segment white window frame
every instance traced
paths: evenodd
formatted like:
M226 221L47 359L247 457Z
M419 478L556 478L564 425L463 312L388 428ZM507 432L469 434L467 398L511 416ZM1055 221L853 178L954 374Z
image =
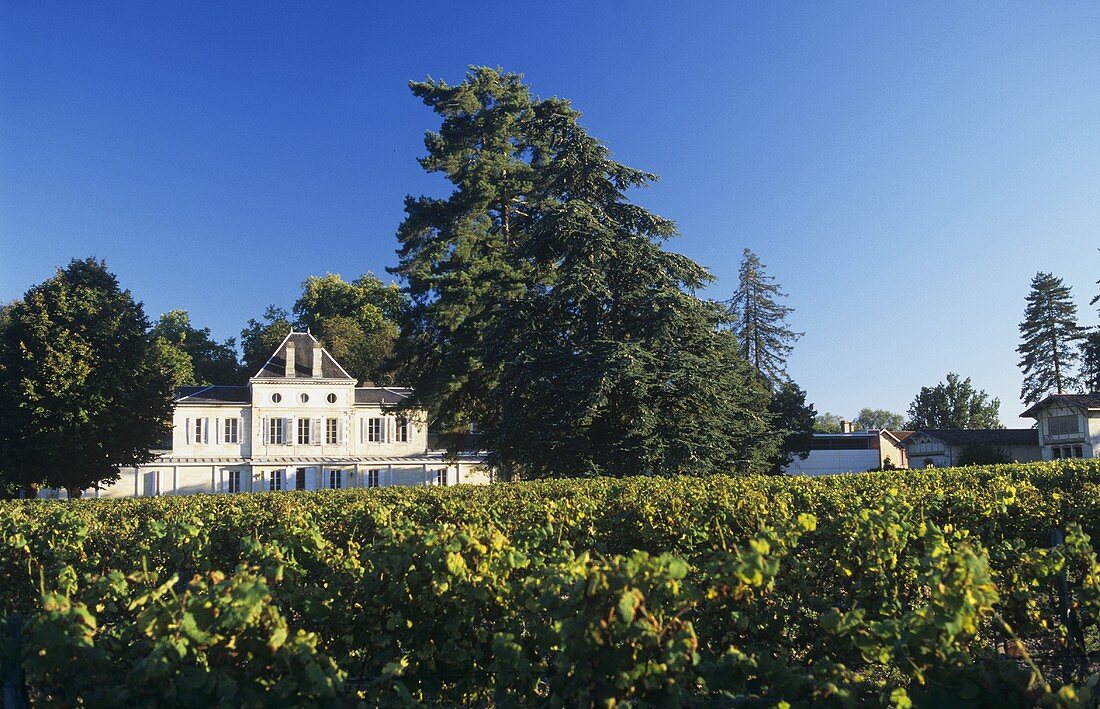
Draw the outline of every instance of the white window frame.
M298 445L313 445L312 436L312 423L310 419L303 417L297 419L296 434L296 440Z
M395 428L395 442L402 443L408 443L410 439L410 422L408 417L396 417Z
M381 417L370 417L366 419L366 442L371 443L385 443L385 418Z
M283 470L276 470L268 472L268 491L273 492L280 492L284 490Z
M381 469L367 469L366 487L371 488L375 488L380 487L381 475Z
M243 475L241 470L231 470L227 471L226 492L231 494L241 492L241 484Z
M327 417L325 420L325 445L339 445L339 419L335 417Z
M327 471L326 482L326 487L329 489L344 489L344 478L342 469L331 469Z
M230 417L223 420L223 442L227 444L240 444L240 433L241 423L239 418L234 417Z
M267 437L269 445L284 445L286 441L286 419L279 417L273 417L268 419L268 433Z

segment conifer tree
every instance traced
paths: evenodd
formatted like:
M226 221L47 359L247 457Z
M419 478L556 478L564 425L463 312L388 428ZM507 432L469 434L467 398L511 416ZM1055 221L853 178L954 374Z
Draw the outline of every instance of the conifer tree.
M1027 404L1036 403L1049 393L1063 393L1076 387L1074 368L1080 356L1077 345L1084 335L1077 323L1077 309L1072 300L1069 287L1052 274L1039 272L1032 280L1023 322L1020 323L1021 343L1017 350L1021 357L1019 364L1024 376L1020 399Z
M1100 392L1100 331L1093 330L1086 335L1081 343L1081 358L1080 389L1085 393L1093 393Z
M728 303L743 356L759 375L774 386L788 379L786 368L787 359L795 343L802 335L789 328L785 319L794 309L783 305L778 301L786 295L772 277L767 275L764 266L752 251L746 247L740 267L738 288Z
M691 294L711 277L701 266L660 246L677 232L673 223L628 202L626 191L649 184L655 176L616 163L604 144L587 134L567 100L533 98L518 75L475 67L458 87L434 81L412 84L412 90L442 117L442 129L428 134L425 169L443 173L455 188L447 199L409 198L400 232L400 264L392 271L404 278L413 305L401 342L410 358L415 404L429 407L436 428L457 428L477 420L494 462L507 474L523 476L655 474L743 469L763 465L778 443L769 430L768 395L739 354L721 308Z

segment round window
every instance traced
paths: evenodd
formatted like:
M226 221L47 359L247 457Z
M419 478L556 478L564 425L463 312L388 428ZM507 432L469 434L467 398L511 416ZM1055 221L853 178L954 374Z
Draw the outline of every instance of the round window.
M306 393L301 393L299 396L299 401L303 404L308 403L309 399L309 395Z
M273 393L271 396L271 401L276 404L280 403L282 399L282 397L280 393Z
M326 398L329 404L334 404L337 402L337 395L334 393L329 393Z

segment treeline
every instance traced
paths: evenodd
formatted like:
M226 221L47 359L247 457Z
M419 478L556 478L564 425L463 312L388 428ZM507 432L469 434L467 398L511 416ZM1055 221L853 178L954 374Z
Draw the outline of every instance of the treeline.
M1100 465L1084 460L1058 463L807 478L725 476L541 481L495 486L75 501L66 505L0 502L0 673L9 684L20 668L36 701L64 706L256 705L493 706L1096 706L1100 568L1092 541L1100 532Z
M628 192L651 184L657 177L616 162L605 144L586 132L569 101L534 97L518 75L474 67L458 86L432 80L411 83L412 92L437 114L441 125L426 135L423 168L442 175L453 188L447 197L408 197L398 235L397 287L368 274L350 283L334 275L307 278L300 298L289 309L273 306L242 329L238 361L236 340L218 341L179 310L152 322L101 261L76 261L5 309L0 336L0 477L10 484L63 486L73 491L116 480L115 468L144 462L168 429L172 385L241 383L256 372L291 327L308 327L359 381L410 384L415 392L406 405L426 409L433 430L461 432L476 424L492 465L506 478L776 471L809 449L815 410L786 372L786 359L799 335L788 326L784 294L753 252L745 250L736 291L725 303L698 297L697 290L713 280L706 268L664 246L678 232L674 223L629 201Z

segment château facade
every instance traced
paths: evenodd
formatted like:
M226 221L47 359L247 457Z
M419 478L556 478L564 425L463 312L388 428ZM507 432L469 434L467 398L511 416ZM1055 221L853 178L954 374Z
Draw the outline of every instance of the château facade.
M429 450L427 424L422 411L400 412L394 410L411 392L399 387L361 387L310 333L291 332L246 386L181 386L176 395L170 446L148 464L120 470L121 479L111 486L85 491L85 496L100 497L152 496L170 494L225 493L471 483L487 483L492 479L476 452L448 457L443 451ZM44 496L64 495L57 491L43 491Z

